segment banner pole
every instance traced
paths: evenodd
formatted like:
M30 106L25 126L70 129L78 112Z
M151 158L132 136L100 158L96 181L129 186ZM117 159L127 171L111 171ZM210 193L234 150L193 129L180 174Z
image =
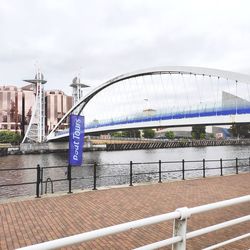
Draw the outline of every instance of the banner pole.
M67 170L68 176L67 175L68 179L69 189L68 194L71 194L72 193L71 188L71 179L72 181L71 176L71 166L72 165L68 164L68 172Z

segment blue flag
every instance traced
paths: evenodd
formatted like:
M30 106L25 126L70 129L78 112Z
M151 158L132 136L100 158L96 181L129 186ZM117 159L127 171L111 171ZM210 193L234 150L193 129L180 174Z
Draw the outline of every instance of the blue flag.
M69 165L74 166L80 166L82 163L83 148L84 142L84 116L75 115L71 114L70 117L70 121L69 140Z

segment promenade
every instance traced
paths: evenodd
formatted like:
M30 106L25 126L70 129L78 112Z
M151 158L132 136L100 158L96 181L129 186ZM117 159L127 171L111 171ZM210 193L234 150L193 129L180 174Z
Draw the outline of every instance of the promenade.
M192 207L250 194L250 173L243 174L209 178L142 185L130 187L120 187L103 190L91 191L85 191L71 194L55 195L49 197L35 198L26 198L19 200L0 203L0 250L14 249L19 247L72 235L92 230L174 211L176 208L185 206ZM67 249L131 249L171 237L172 233L172 221L167 222L141 228L87 242ZM250 203L242 204L193 216L188 220L188 232L207 226L250 214ZM250 228L250 222L248 222L199 237L187 241L188 249L201 249L208 246L248 232ZM246 239L219 249L250 249L250 239Z

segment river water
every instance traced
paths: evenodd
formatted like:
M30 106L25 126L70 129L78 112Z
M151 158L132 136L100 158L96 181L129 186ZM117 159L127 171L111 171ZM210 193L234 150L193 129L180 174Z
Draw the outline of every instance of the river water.
M245 166L239 168L239 172L245 171L249 171L249 168L250 146L219 146L217 147L208 147L160 149L124 151L114 151L110 152L102 151L84 153L84 161L85 165L81 167L74 167L72 170L72 177L77 179L72 182L72 189L84 189L93 187L93 163L98 162L97 171L97 187L102 186L108 186L129 183L129 162L133 160L133 182L158 181L158 176L159 160L162 160L162 180L182 179L182 159L185 159L185 169L201 169L196 171L187 171L184 178L193 178L202 177L202 159L206 159L205 167L206 169L206 176L216 175L220 175L220 169L212 169L220 167L219 159L223 158L223 167L231 167L233 168L223 169L223 174L235 172L235 158L244 159L239 161L239 166ZM0 185L4 185L20 183L36 182L36 169L5 171L1 170L13 168L19 169L24 168L36 168L38 163L41 167L56 166L66 166L62 168L43 169L43 182L49 177L53 180L66 178L67 153L55 153L51 154L23 155L13 155L0 157ZM4 199L10 197L29 195L35 196L35 184L11 186L0 187L0 199ZM55 192L68 190L68 181L53 181ZM233 159L230 161L224 161L224 159ZM166 172L175 170L179 172ZM45 184L43 184L43 191L44 193ZM218 160L216 161L209 161L207 160ZM48 188L50 192L50 184Z

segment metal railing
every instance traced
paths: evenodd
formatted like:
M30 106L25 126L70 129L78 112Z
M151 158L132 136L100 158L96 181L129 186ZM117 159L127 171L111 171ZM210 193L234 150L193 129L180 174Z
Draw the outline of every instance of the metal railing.
M43 190L48 178L50 179L51 188L53 185L53 192L58 191L58 188L63 187L60 191L64 191L68 189L68 193L72 193L73 188L79 188L79 182L82 182L82 188L91 188L95 190L102 186L110 186L124 184L132 186L136 183L150 181L156 181L160 183L167 180L180 179L205 178L208 176L221 176L234 173L237 174L241 172L250 172L250 157L248 158L222 159L216 160L209 160L205 159L188 161L183 159L178 161L161 161L163 160L148 162L136 162L108 164L99 164L95 163L89 164L83 164L82 169L88 167L89 171L88 175L80 176L76 171L79 167L73 168L66 166L53 166L41 167L38 163L37 167L17 168L12 168L0 169L0 176L3 180L2 184L0 178L0 190L7 191L5 188L19 186L29 186L33 185L37 199L43 195ZM30 181L17 183L8 183L13 173L23 171L23 177L28 170L31 175ZM100 174L100 170L104 169L107 170ZM119 171L116 170L119 166ZM26 178L20 178L23 179L29 180Z
M191 208L184 207L176 209L174 212L169 213L138 220L125 223L100 229L67 237L25 247L19 249L22 250L42 250L55 249L81 243L99 238L105 236L111 235L154 224L170 220L174 220L173 233L173 237L162 241L157 242L137 248L137 250L149 250L171 245L173 250L182 250L186 249L186 241L192 238L196 237L241 223L250 221L250 215L245 216L235 219L210 226L187 233L187 220L193 215L213 210L222 208L247 202L250 202L250 195L232 199L209 204ZM249 237L250 233L248 233L206 248L206 250L214 249L239 240Z

